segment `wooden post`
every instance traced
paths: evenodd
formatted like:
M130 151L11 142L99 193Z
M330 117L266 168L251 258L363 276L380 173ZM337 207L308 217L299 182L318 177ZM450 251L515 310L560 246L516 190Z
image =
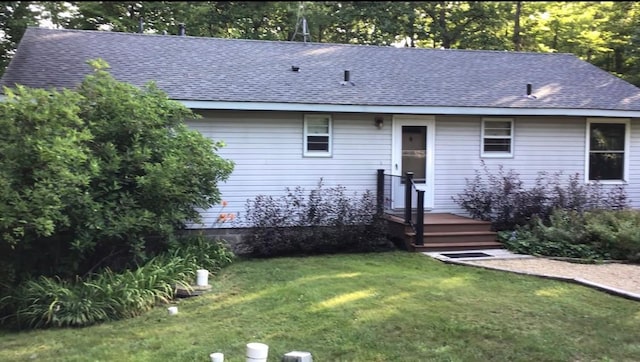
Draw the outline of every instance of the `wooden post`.
M377 214L378 216L382 216L384 212L384 171L383 169L378 169L377 172L377 190L376 194L377 198L376 197Z
M405 223L410 224L411 222L411 215L412 193L413 181L412 183L413 176L413 172L406 172L405 181L405 200L404 209L405 219Z
M424 204L424 198L425 190L418 190L417 207L417 219L415 225L416 234L415 243L417 245L424 245Z

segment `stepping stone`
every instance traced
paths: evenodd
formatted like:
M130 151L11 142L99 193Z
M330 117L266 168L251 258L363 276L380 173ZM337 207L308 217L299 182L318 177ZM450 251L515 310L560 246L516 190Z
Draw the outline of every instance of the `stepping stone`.
M176 287L176 297L181 298L185 298L202 295L203 294L208 291L211 290L212 286L210 285L202 286L196 285L192 285L190 286L191 290L188 289L183 287Z

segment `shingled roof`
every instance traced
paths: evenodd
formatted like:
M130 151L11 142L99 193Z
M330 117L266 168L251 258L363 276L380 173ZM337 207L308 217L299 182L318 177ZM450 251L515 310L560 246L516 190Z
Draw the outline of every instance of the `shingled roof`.
M224 39L199 37L35 28L28 28L1 81L1 85L12 86L17 83L32 87L75 87L90 70L86 63L88 59L103 58L111 67L111 73L118 79L140 86L152 80L173 99L187 101L276 103L293 105L300 104L408 107L420 106L439 107L479 107L517 109L558 109L640 111L640 89L570 54L428 49L275 41ZM533 97L526 97L527 84L531 84ZM344 82L345 69L350 73L350 81Z

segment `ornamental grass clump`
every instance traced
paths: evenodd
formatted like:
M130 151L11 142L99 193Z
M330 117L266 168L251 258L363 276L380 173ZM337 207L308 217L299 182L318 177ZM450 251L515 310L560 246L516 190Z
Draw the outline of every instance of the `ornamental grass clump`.
M14 289L11 294L0 299L0 307L5 313L4 322L10 323L19 328L82 327L108 321L138 316L159 304L169 303L174 297L176 288L189 290L198 269L205 268L214 273L232 262L234 255L222 241L210 241L202 236L188 236L180 239L170 251L156 256L140 267L116 273L108 268L84 278L77 277L73 280L67 280L56 277L41 277L29 280Z

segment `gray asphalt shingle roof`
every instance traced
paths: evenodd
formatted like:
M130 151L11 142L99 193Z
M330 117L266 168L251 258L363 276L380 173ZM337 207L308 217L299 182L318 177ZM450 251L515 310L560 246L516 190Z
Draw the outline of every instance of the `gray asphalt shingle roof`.
M380 47L375 46L226 39L165 35L152 35L93 31L28 28L12 61L1 80L2 85L11 86L17 83L32 87L74 87L90 70L87 59L103 58L110 64L112 73L117 79L139 85L152 80L173 99L199 101L262 102L350 105L546 108L621 110L640 110L640 89L570 54L563 54ZM353 84L342 85L344 70L349 70ZM535 99L525 98L527 84L532 84ZM299 72L291 71L292 66L300 67Z

